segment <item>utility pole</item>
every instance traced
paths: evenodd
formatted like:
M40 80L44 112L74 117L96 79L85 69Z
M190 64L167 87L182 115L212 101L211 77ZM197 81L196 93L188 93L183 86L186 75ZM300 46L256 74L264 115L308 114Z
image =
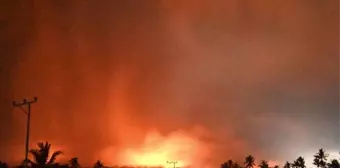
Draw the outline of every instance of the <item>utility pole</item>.
M174 167L172 168L178 168L175 166L177 163L177 161L167 161L168 164L173 164Z
M14 100L13 105L15 107L19 107L27 116L27 121L26 132L26 136L25 153L25 163L24 163L26 168L28 167L28 159L29 145L29 141L30 125L30 120L31 108L31 104L37 102L37 97L34 97L34 100L28 101L30 100L23 99L23 101L21 102L15 102ZM22 107L25 106L27 105L27 110L24 108Z

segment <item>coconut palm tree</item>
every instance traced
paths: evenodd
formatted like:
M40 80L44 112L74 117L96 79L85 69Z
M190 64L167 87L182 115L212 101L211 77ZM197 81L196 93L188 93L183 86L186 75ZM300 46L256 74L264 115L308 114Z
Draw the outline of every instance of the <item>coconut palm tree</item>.
M337 159L333 159L333 161L332 159L330 163L327 163L327 167L330 168L340 168L340 164L338 160Z
M252 155L248 155L245 159L244 165L245 163L245 168L253 168L255 164L255 162L254 164L255 160L253 156Z
M49 142L42 143L44 142L37 143L38 149L34 149L30 150L30 155L31 153L34 159L34 162L30 160L29 161L32 165L32 167L48 167L52 166L52 168L55 164L56 158L63 153L60 151L56 151L52 153L51 157L49 157L51 152L50 150L51 144L47 143Z
M262 160L260 164L257 166L260 168L269 168L269 165L267 161L263 160Z
M314 155L314 160L313 164L317 166L319 168L326 168L327 162L328 153L327 155L324 150L322 148L318 150L320 151Z
M71 158L69 162L70 168L80 168L81 167L78 161L78 158L74 157L75 158Z

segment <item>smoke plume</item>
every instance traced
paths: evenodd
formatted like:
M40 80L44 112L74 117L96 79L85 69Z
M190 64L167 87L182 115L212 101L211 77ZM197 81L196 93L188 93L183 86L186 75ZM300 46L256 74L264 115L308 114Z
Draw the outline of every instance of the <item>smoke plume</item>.
M201 0L177 1L116 1L68 0L28 1L0 1L0 68L1 118L0 122L1 148L0 159L16 163L21 161L24 155L25 124L26 119L20 110L11 108L11 101L38 95L38 102L32 106L32 121L30 146L34 148L37 141L48 140L54 149L62 149L65 154L62 159L79 157L81 163L88 165L99 159L111 164L127 162L142 164L151 157L156 156L204 166L215 166L230 158L242 163L245 155L252 154L258 159L267 159L275 163L291 160L299 155L312 152L322 147L333 151L339 149L339 104L338 1L332 0L273 1L269 0L255 1L239 0L225 1L221 0L205 1ZM128 160L125 155L132 155L145 160Z

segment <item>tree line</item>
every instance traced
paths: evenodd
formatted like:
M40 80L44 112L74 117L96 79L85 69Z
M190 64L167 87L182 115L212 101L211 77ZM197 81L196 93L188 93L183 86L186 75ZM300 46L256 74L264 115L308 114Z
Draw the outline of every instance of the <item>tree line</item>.
M328 156L329 156L325 151L324 149L319 149L319 150L314 156L313 165L314 165L318 168L340 168L340 165L338 160L336 159L332 159L328 161ZM255 166L255 159L252 155L248 155L245 159L244 164L244 166L242 166L237 162L232 161L234 160L229 160L222 164L220 168L254 168ZM284 164L283 168L307 168L305 163L305 159L303 157L299 156L297 159L292 162L288 162L288 161ZM278 164L272 167L269 166L268 161L264 160L261 160L259 166L258 164L258 168L279 168Z
M29 168L79 168L83 167L79 164L78 158L71 158L68 163L64 164L59 164L61 163L56 162L57 157L63 153L60 151L56 151L51 154L51 149L50 151L51 145L47 142L42 142L37 144L38 149L33 149L28 152L33 156L33 160L26 160L22 162L20 166L16 166L16 168L25 168L26 162ZM340 168L339 159L332 159L328 160L328 155L324 149L320 149L314 156L313 164L318 168ZM248 155L245 159L242 165L235 161L229 160L221 164L220 168L256 168L255 159L252 155ZM300 156L295 160L291 162L286 162L282 168L307 168L305 164L305 159ZM256 166L259 168L280 168L278 165L270 167L267 160L262 160L259 165ZM94 163L93 168L107 168L110 166L105 166L102 161L98 161ZM9 166L4 162L0 161L0 168L9 168ZM133 168L128 166L120 166L120 168Z

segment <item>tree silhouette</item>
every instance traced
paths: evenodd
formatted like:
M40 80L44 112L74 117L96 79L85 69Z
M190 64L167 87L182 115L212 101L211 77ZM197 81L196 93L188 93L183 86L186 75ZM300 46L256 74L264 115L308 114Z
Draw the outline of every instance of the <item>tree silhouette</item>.
M252 155L248 155L245 159L244 165L245 163L245 168L253 168L255 164L255 162L254 164L255 160L253 156Z
M327 155L324 150L322 148L318 150L320 151L314 155L314 160L313 164L317 166L319 168L326 168L327 162L328 153Z
M221 164L221 168L228 168L227 162L225 162Z
M47 167L60 168L69 168L68 164L62 164L56 163L50 166Z
M332 159L330 163L327 163L327 167L330 168L340 168L340 164L338 160L336 159Z
M234 168L241 168L241 166L238 162L234 162L233 166L231 167Z
M104 168L104 164L100 161L99 160L94 164L94 168Z
M268 162L264 160L262 160L260 164L259 163L258 167L263 168L269 168Z
M47 143L49 142L42 143L42 142L37 144L38 148L39 149L34 149L30 150L30 152L34 158L34 162L33 162L29 160L29 161L32 165L32 167L53 167L55 163L56 158L63 152L59 151L54 151L49 159L50 154L50 150L51 144Z
M8 168L8 167L7 163L0 161L0 168Z
M25 168L26 162L28 161L24 160L20 163L21 164L15 167L17 168ZM29 163L30 165L30 162Z
M233 165L233 161L232 160L228 160L228 161L223 163L221 166L221 168L232 168Z
M221 168L230 168L228 166L228 162L225 162L221 164Z
M69 162L70 168L80 168L81 167L78 161L78 158L74 157L75 158L71 158Z
M305 163L305 162L304 158L300 156L301 157L299 157L293 162L292 167L297 168L306 168Z
M234 164L233 160L228 160L227 162L228 168L232 168L234 165Z
M284 168L291 168L291 163L287 161L283 167Z

